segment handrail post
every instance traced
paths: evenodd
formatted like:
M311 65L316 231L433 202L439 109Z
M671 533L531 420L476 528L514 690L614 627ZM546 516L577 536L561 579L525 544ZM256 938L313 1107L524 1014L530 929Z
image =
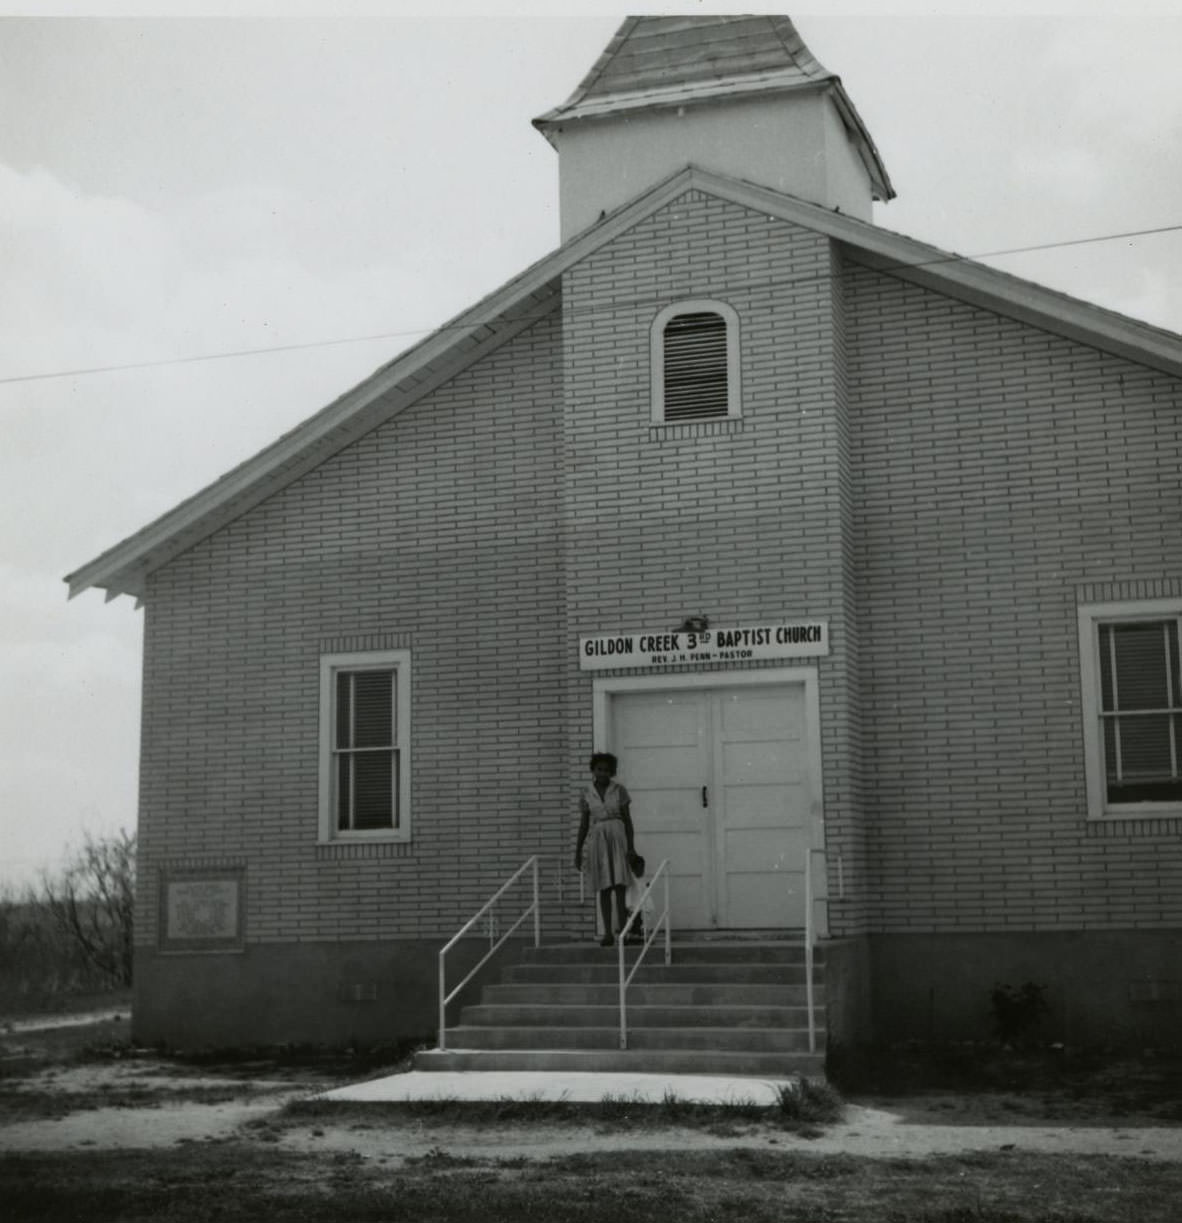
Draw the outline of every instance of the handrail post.
M635 908L616 937L618 975L620 1042L620 1049L627 1049L626 988L639 969L643 960L656 936L662 921L665 926L665 965L671 964L671 924L669 912L669 862L666 858L660 863L653 877L643 891ZM638 918L642 917L658 877L664 872L664 885L665 907L656 927L645 937L643 922L640 928L642 945L630 973L625 975L627 937L633 929Z
M533 859L533 896L535 949L540 948L540 937L541 933L540 912L539 865L536 854Z
M528 918L532 908L534 916L535 947L540 946L540 906L539 867L537 856L533 855L522 864L439 951L439 1049L444 1050L446 1046L446 1006L472 979L492 956ZM473 931L478 940L480 919L486 916L489 950L449 994L446 989L446 954L468 931ZM495 904L531 866L533 875L533 901L498 939Z
M665 935L665 966L671 966L671 922L669 918L670 909L669 898L669 871L665 872L664 879L664 913Z
M625 941L622 930L617 940L618 960L618 977L620 1024L620 1046L622 1050L627 1048L626 1013L626 986L624 970L625 966Z
M446 1047L445 1040L446 1003L445 982L445 952L441 950L439 954L439 1050L444 1051Z
M808 1015L808 1029L809 1053L816 1054L816 1028L814 1008L813 961L814 920L813 911L812 847L806 849L805 878L805 958L806 980L806 1003Z

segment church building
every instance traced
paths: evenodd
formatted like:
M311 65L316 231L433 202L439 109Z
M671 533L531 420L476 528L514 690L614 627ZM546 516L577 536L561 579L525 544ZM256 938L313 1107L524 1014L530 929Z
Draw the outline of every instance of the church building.
M517 898L528 905L536 865L537 911L454 1007L475 1003L537 919L541 958L572 946L588 970L614 974L615 952L597 947L595 907L571 861L591 752L615 753L649 876L667 861L673 963L684 948L757 959L779 943L809 946L821 1043L988 1036L994 987L1039 987L1048 1039L1165 1043L1180 1030L1182 942L1182 337L890 232L871 216L895 194L882 158L840 78L817 62L785 16L629 17L568 100L533 121L559 158L562 245L237 468L69 576L71 594L92 587L139 600L145 615L134 1023L136 1040L183 1045L373 1042L438 1034L440 949L529 858ZM487 947L485 922L457 946L448 989ZM577 1025L579 1048L618 1047L599 1013Z

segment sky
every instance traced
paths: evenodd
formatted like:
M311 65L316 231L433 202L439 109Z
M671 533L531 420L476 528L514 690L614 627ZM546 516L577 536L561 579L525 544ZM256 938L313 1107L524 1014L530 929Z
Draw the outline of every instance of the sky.
M69 602L63 578L238 464L558 244L557 156L529 121L568 97L618 27L624 11L603 6L477 9L440 2L428 16L366 17L358 5L280 7L247 1L236 18L157 2L155 19L80 3L0 14L0 889L24 887L88 835L103 835L136 822L142 615L131 599L89 591ZM813 55L841 77L883 157L899 197L874 211L877 224L967 256L1041 246L983 262L1178 333L1182 329L1182 22L1167 4L1060 4L1028 18L1003 1L985 18L953 0L909 7L878 4L870 18L836 2L791 14ZM783 12L751 3L639 7L632 12Z

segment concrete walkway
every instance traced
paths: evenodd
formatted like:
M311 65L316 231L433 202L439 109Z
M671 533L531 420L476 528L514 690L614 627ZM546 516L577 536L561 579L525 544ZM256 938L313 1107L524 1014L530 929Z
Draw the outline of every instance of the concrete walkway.
M624 1073L493 1071L411 1071L323 1092L319 1099L353 1102L396 1102L442 1100L486 1101L599 1102L607 1097L659 1104L667 1099L701 1103L776 1105L779 1101L778 1088L789 1080L772 1081L754 1077L734 1077Z

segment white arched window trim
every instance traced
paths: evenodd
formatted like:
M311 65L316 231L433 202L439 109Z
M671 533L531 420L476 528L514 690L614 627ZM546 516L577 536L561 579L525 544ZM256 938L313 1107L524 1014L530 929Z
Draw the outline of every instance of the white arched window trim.
M650 333L650 360L652 395L651 421L655 424L674 424L683 422L666 420L665 411L664 336L667 323L674 317L685 314L712 312L722 317L726 324L727 381L727 419L741 416L739 357L740 346L738 313L728 304L714 299L684 299L676 302L662 309L654 318ZM683 423L694 423L692 419Z

